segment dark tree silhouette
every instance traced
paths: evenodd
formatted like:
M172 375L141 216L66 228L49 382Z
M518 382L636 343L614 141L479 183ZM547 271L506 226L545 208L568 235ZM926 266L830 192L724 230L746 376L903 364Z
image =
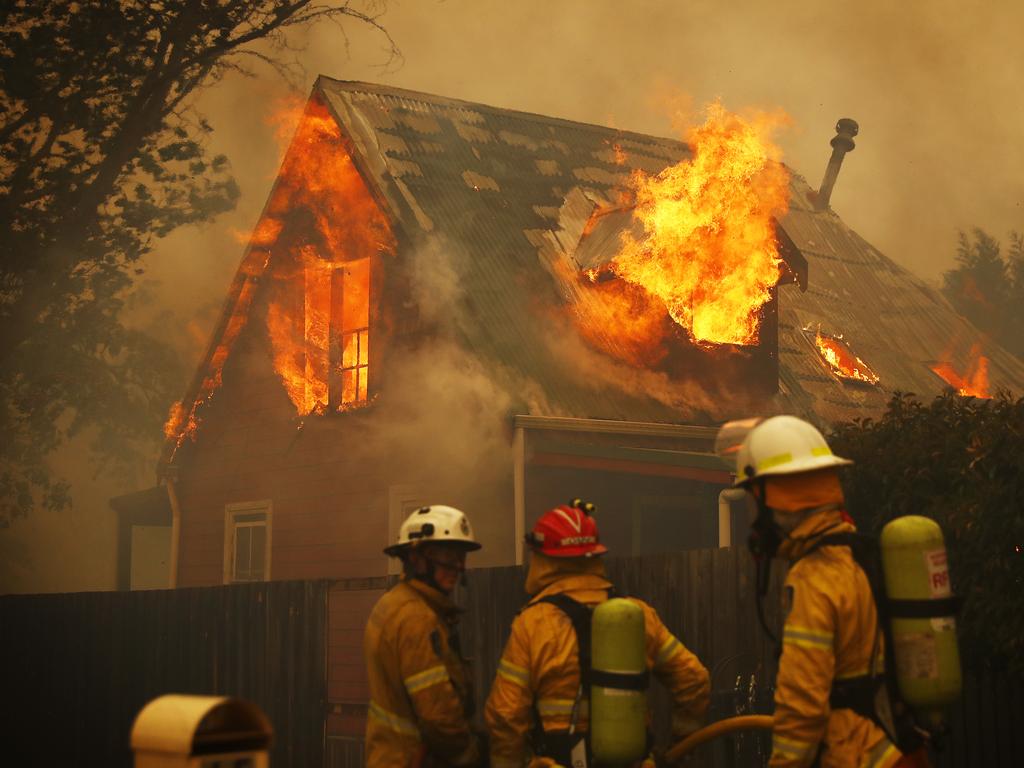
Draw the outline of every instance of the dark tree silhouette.
M15 0L0 7L0 261L0 525L42 503L56 509L68 503L68 486L47 472L46 456L70 436L88 428L96 458L109 467L126 467L139 441L152 440L182 377L171 352L121 323L120 315L139 260L159 238L183 225L204 221L232 208L239 194L226 156L210 156L205 143L212 128L195 107L194 96L232 71L252 74L251 66L266 63L287 76L295 72L285 35L290 28L321 22L368 24L384 35L392 60L399 54L379 21L384 2L344 3L303 0L76 0Z
M1000 242L980 228L975 228L970 238L965 232L960 232L956 259L958 265L945 273L943 291L955 308L979 328L1017 356L1024 358L1024 270L1024 238L1019 232L1011 232L1005 256Z

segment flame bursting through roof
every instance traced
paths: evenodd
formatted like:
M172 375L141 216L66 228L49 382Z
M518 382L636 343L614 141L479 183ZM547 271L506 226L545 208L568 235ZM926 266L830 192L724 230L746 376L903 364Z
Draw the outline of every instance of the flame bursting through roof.
M780 154L769 137L778 120L765 116L748 121L716 104L708 106L706 123L688 132L692 157L651 176L637 170L630 179L630 192L635 200L634 219L642 225L642 237L625 231L621 249L608 268L626 284L642 289L649 311L666 312L697 344L757 344L760 309L769 301L780 276L780 261L772 219L787 211L789 174L777 159ZM627 299L635 304L636 296L624 291Z
M987 399L992 397L989 391L988 369L989 359L981 353L980 345L974 344L971 350L970 360L966 373L962 376L948 363L937 363L932 365L931 369L942 378L962 396L970 396Z
M841 378L873 385L877 384L880 379L868 366L865 362L853 353L841 338L822 333L819 329L815 335L815 344L821 356L835 374Z

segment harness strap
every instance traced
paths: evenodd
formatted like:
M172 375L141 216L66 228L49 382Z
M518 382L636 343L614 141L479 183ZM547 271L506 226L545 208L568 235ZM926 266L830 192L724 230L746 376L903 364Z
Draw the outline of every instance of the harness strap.
M593 669L590 674L590 682L595 686L620 690L645 691L648 687L650 675L646 669L641 673L629 673L611 672Z

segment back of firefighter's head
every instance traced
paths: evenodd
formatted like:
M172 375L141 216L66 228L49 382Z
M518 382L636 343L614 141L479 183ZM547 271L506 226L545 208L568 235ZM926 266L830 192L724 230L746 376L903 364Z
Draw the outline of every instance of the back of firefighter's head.
M445 593L451 593L465 570L466 553L482 547L475 539L467 516L461 511L450 506L433 505L420 508L408 516L401 526L397 542L384 550L385 554L401 558L406 576L419 579Z
M526 542L533 552L542 556L564 560L595 557L607 553L607 548L601 543L597 524L593 516L595 509L593 504L574 498L568 505L561 505L547 511L538 519L531 532L526 535Z
M850 460L834 455L820 431L808 422L793 416L781 415L762 420L747 432L736 452L736 485L748 491L756 499L759 515L752 528L750 546L756 555L774 555L780 541L809 515L823 508L844 503L838 476L838 467L853 464Z

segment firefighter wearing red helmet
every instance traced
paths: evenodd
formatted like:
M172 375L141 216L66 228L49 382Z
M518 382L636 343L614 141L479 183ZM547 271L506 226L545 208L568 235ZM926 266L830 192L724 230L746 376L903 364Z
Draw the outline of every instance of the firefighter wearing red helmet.
M470 673L460 652L455 629L459 611L449 596L464 571L467 552L479 549L466 514L452 507L434 504L414 511L401 526L397 542L386 548L385 553L403 560L404 578L379 599L368 620L364 640L370 698L365 740L367 768L466 766L480 765L481 744L470 725L473 698Z
M592 506L575 499L570 505L559 506L544 513L526 538L532 553L525 587L531 599L514 620L484 712L491 738L491 768L521 768L534 756L536 765L577 765L582 735L588 731L588 709L581 679L577 632L563 605L568 602L592 608L610 598L613 591L600 556L608 551L600 541ZM680 739L700 727L709 703L709 674L695 656L664 626L654 609L639 599L628 598L643 610L647 668L669 689L673 702L672 736Z

